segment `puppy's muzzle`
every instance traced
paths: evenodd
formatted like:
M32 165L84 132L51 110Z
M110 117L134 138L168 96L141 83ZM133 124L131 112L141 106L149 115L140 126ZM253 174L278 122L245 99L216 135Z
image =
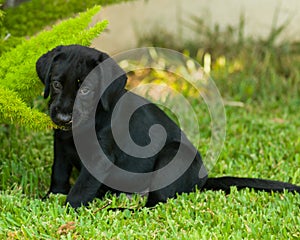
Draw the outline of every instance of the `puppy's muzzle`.
M56 124L57 124L62 127L67 129L71 128L72 124L72 114L58 113L56 116Z

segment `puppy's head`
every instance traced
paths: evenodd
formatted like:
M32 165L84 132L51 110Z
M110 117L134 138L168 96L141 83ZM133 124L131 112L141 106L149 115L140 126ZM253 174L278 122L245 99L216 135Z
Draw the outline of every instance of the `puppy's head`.
M49 105L50 115L53 122L67 130L71 129L72 123L72 115L74 103L80 87L83 82L92 70L105 60L109 58L107 54L94 49L78 45L70 45L68 46L58 46L40 57L36 64L36 70L40 79L45 84L44 94L44 98L46 98L50 95ZM127 78L125 74L116 80L109 88L107 88L102 96L100 101L105 111L109 110L112 99L117 92L122 90L125 86ZM95 91L95 89L85 89L81 91L86 95L92 90ZM99 82L103 81L101 74L97 78ZM111 72L111 69L106 70Z

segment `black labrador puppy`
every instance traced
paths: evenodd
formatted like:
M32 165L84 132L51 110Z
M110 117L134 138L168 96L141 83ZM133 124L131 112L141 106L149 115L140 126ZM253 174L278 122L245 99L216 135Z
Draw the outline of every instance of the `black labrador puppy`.
M300 187L288 183L259 179L227 177L215 178L208 178L200 155L177 125L162 111L158 107L144 99L125 90L127 78L125 73L120 70L115 79L111 79L116 68L116 63L106 54L91 48L78 45L57 46L39 58L36 64L36 69L39 77L45 86L44 99L50 95L49 107L51 120L61 128L54 130L54 162L52 167L51 184L49 193L58 193L67 194L67 202L74 207L86 205L96 197L102 197L107 191L116 192L148 192L147 206L153 206L160 202L164 202L180 193L193 191L196 187L200 189L222 190L229 192L231 186L235 186L239 189L249 187L257 190L272 191L281 191L286 190L300 193ZM97 155L100 160L105 156L115 166L127 171L129 174L120 174L120 171L115 171L112 166L99 165L95 156L93 163L98 170L93 172L93 165L86 164L81 158L74 137L74 129L79 129L83 134L90 129L96 132L97 143L103 150L102 155ZM119 123L129 110L127 108L133 102L144 103L132 115L129 122L129 132L132 139L139 146L147 146L154 143L155 153L151 155L145 152L137 156L130 153L130 146L125 152L116 141L113 131L113 114ZM101 96L96 106L94 115L87 113L88 105L78 110L82 118L95 120L74 126L74 107L76 96L88 96L98 91L102 91ZM111 65L102 65L99 71L94 72L93 76L96 81L94 85L82 88L88 75L105 61L110 61ZM75 184L71 187L69 180L73 166L80 172ZM171 163L174 158L177 162L166 175L162 174L159 171ZM118 105L118 101L128 93L129 104ZM149 135L149 129L157 124L164 128L162 132L160 127ZM88 137L80 142L89 149ZM111 81L105 89L101 89L103 81ZM160 141L161 135L164 130L166 135L164 141ZM124 138L125 146L128 139L120 133L119 138ZM122 124L117 124L118 129L123 129ZM96 154L91 152L91 156Z

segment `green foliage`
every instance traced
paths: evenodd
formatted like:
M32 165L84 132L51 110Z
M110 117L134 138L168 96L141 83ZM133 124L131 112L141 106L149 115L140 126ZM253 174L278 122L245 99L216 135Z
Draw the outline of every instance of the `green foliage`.
M49 117L45 114L36 109L32 109L25 104L14 91L0 87L0 116L1 122L9 123L19 125L26 126L33 129L38 130L44 130L50 128L54 126Z
M0 29L2 29L3 25L4 13L0 8ZM0 5L1 7L1 2Z
M5 19L5 25L10 33L14 36L30 36L40 30L47 25L52 24L59 19L61 19L72 16L75 12L76 13L83 11L96 5L102 5L102 6L126 1L130 0L85 0L81 1L75 0L56 0L52 1L46 0L32 0L13 8L6 9L7 15Z
M4 52L20 43L22 40L21 38L12 36L9 34L4 24L5 16L6 16L5 12L0 9L0 55ZM1 5L1 3L4 1L0 2L0 7Z
M9 51L12 47L13 48L19 44L21 44L24 39L20 37L17 37L11 36L5 29L4 34L1 35L0 42L0 55L1 55L5 52Z
M99 11L99 7L95 7L73 19L66 20L55 26L49 31L44 31L29 40L23 42L11 50L2 54L0 58L0 75L1 95L0 109L4 109L1 112L1 120L7 123L16 123L27 126L34 129L44 129L45 125L49 126L49 121L45 121L44 124L40 124L45 117L41 117L41 114L36 111L30 112L27 105L32 105L32 101L42 92L42 85L37 76L35 68L35 63L40 56L58 45L77 44L88 46L92 40L104 30L108 21L103 21L88 29L86 29L90 22L92 17ZM14 108L9 105L14 103ZM12 90L16 94L10 94ZM41 121L34 120L41 118Z
M3 22L4 20L5 14L1 9L1 8L0 7L0 37L1 44L0 46L2 45L4 36L6 30L5 30ZM0 6L1 7L1 3L0 1ZM1 50L1 47L0 48Z
M217 24L212 28L202 19L198 17L193 17L182 27L186 27L194 33L193 37L186 39L179 34L170 34L168 30L161 27L156 28L149 32L140 35L139 46L151 46L170 48L180 51L194 58L204 66L204 54L211 56L211 75L215 81L222 95L226 98L244 102L251 101L259 101L268 100L272 102L281 101L294 101L300 97L300 77L299 73L300 63L300 43L280 40L288 23L288 20L278 27L274 24L267 37L265 38L246 37L244 33L245 20L242 15L239 23L236 27L232 26L222 29ZM288 92L289 94L283 96L282 92ZM159 34L156 33L158 28Z

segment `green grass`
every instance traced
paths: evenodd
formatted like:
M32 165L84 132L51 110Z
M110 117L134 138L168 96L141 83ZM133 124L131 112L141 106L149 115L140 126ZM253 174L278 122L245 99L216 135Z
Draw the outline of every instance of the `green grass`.
M5 229L2 233L2 239L8 236L15 239L55 239L59 238L66 239L161 239L167 238L172 239L250 239L299 239L299 198L287 193L283 195L260 193L256 193L246 190L242 192L233 191L233 193L227 196L220 192L207 192L203 195L198 192L182 196L163 205L162 204L151 210L144 208L134 212L127 210L121 212L101 209L104 203L96 200L89 208L81 209L77 212L62 206L62 200L57 197L45 202L28 198L17 193L13 195L3 195L0 200L6 211L1 214L6 221L0 225ZM125 199L121 205L130 206L130 204L125 205Z
M1 131L0 170L0 238L21 239L103 239L151 239L155 238L166 239L231 239L300 239L300 194L286 193L281 194L257 192L249 190L238 191L234 190L229 196L221 192L198 192L182 195L152 209L142 208L145 200L138 197L131 201L124 196L118 197L108 195L104 200L95 200L89 208L82 208L77 212L64 205L65 196L59 195L51 195L50 199L42 202L41 197L45 194L49 186L50 175L52 160L52 133L31 132L13 127L2 126ZM261 177L286 181L300 184L300 139L298 134L300 127L300 114L296 106L267 106L255 104L246 104L244 108L227 107L227 139L222 153L211 174L213 176L229 175L249 177ZM133 212L127 211L109 211L109 207L125 207L137 209ZM209 130L201 127L203 142L208 142ZM200 146L205 153L206 146ZM109 203L108 207L103 208Z

